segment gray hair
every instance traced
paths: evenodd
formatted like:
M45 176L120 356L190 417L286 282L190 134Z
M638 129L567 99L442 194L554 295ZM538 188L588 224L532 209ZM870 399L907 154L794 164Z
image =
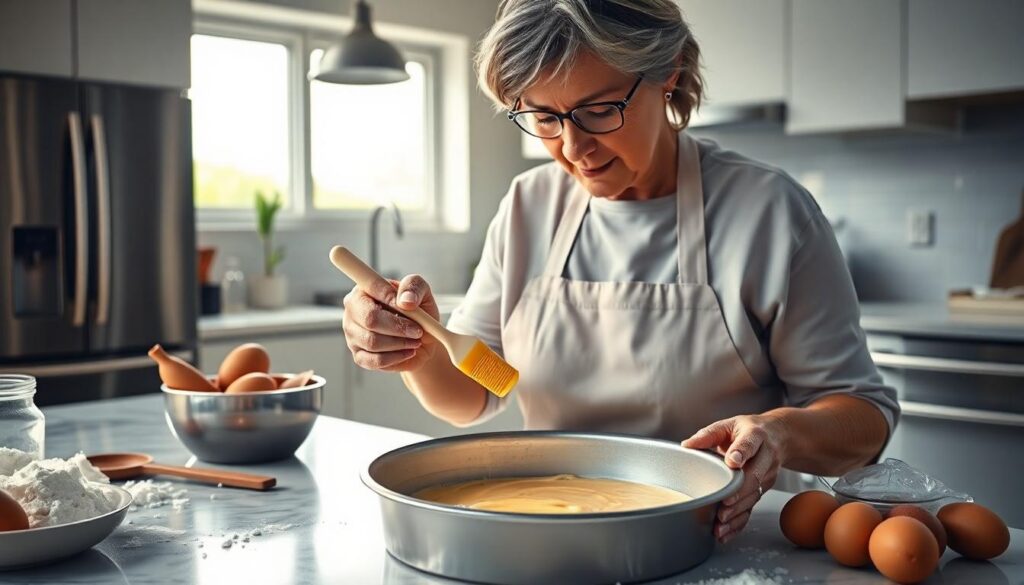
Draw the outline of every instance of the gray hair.
M478 83L498 109L511 109L522 94L534 83L566 74L582 51L588 51L623 73L642 74L647 82L662 83L677 71L681 72L669 104L675 114L674 126L680 129L687 125L691 112L701 105L704 83L700 71L700 54L699 47L675 2L671 0L501 0L495 22L481 42L476 57Z

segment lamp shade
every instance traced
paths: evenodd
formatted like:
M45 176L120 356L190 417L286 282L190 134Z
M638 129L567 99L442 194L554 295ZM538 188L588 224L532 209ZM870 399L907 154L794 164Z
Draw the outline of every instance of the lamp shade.
M370 8L364 0L357 0L355 24L351 32L326 51L320 62L318 71L311 79L331 83L360 85L393 83L408 80L409 76L405 69L405 60L394 46L375 35L371 25Z

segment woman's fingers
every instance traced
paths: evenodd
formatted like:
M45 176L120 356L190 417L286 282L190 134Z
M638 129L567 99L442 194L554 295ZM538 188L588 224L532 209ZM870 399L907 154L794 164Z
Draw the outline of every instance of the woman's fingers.
M410 310L419 306L436 319L439 315L437 309L429 284L419 275L414 274L404 277L398 284L397 290L398 296L398 307L405 310Z
M724 447L730 443L734 429L734 419L727 419L718 421L699 430L690 437L682 442L683 448L700 449L712 449L718 447Z
M734 437L726 452L725 459L727 465L733 468L739 468L743 467L745 463L753 458L757 453L764 441L765 433L760 427L754 426L748 426L738 433L734 433Z
M383 370L397 365L414 357L416 352L413 350L405 350L392 352L376 353L360 349L353 351L353 359L356 364L366 369L375 370Z
M728 522L720 524L715 528L716 535L721 543L725 544L733 538L745 527L749 520L751 512L747 511L738 515Z
M418 339L423 336L422 328L412 320L387 309L379 302L367 294L360 294L353 296L346 297L346 320L357 327L376 333L398 337Z

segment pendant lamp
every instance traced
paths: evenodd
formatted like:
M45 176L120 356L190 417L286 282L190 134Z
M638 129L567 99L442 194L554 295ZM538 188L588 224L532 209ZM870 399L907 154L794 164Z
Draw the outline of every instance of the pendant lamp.
M363 0L357 0L355 4L356 10L355 23L351 32L327 50L321 59L318 72L311 79L331 83L361 85L394 83L408 80L409 76L405 69L405 61L397 49L391 44L375 35L372 29L370 6Z

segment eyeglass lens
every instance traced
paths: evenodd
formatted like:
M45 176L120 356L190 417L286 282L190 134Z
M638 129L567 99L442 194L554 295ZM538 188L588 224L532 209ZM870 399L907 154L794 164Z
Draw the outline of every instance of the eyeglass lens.
M582 129L587 132L597 134L610 132L619 129L623 124L623 118L621 110L613 105L591 105L577 108L571 112L572 120ZM515 120L518 125L532 135L542 138L554 138L560 135L562 131L562 123L557 116L543 112L524 112L516 115Z

